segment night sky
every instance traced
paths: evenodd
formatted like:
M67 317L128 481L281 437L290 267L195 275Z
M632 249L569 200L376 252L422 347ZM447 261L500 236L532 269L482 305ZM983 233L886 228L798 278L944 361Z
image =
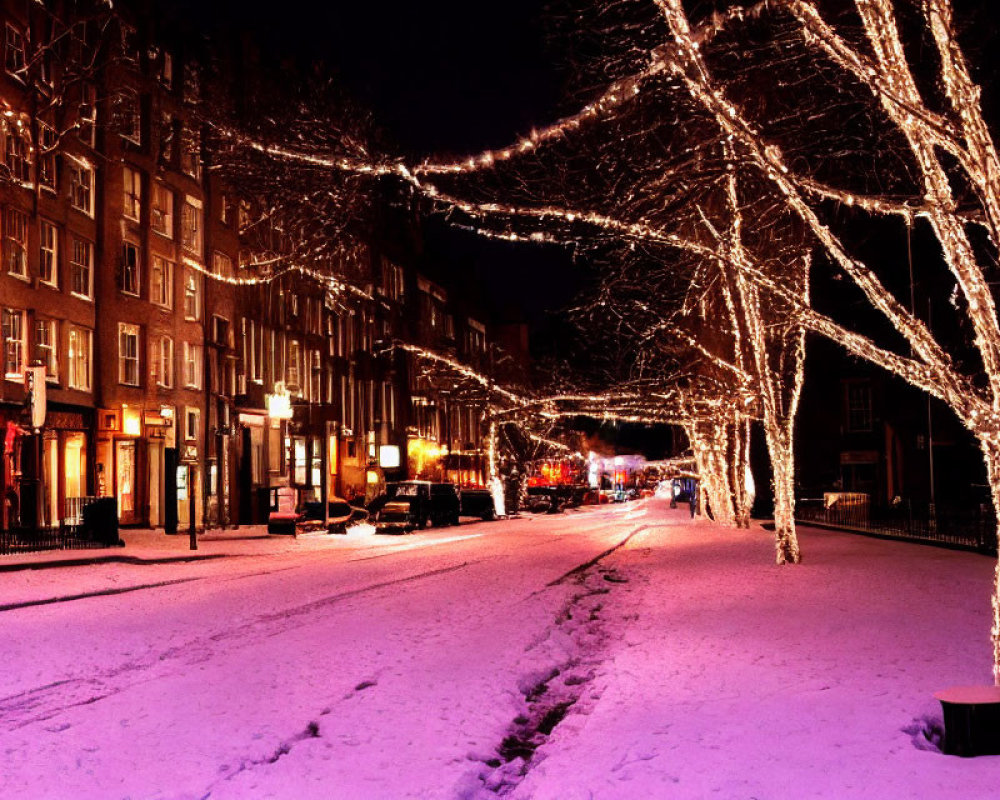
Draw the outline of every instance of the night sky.
M350 96L371 112L390 150L415 161L430 156L460 156L507 144L532 128L558 118L565 109L563 83L542 0L508 0L501 4L482 4L460 0L426 0L422 2L324 2L312 0L276 6L271 0L217 0L208 7L185 0L195 18L214 17L215 25L245 27L266 51L296 57L305 64L318 59L346 86ZM549 353L565 347L565 327L553 311L568 306L579 289L579 271L564 249L549 246L505 244L456 231L434 218L427 225L428 256L474 271L472 280L462 282L479 288L487 309L498 322L525 321L531 325L534 345Z

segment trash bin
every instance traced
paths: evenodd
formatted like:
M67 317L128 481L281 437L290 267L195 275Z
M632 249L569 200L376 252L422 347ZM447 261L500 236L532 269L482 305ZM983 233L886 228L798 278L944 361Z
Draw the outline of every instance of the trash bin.
M102 497L96 499L82 509L82 526L85 537L106 546L116 546L120 544L119 533L119 525L117 509L117 499L113 497Z

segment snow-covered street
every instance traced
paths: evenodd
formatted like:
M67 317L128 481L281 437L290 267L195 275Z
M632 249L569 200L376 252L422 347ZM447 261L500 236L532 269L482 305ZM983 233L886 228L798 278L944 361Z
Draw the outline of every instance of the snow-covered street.
M943 757L927 739L941 718L932 693L949 685L989 681L990 559L970 554L803 529L803 566L772 566L773 539L765 530L729 531L652 502L433 530L404 537L320 536L288 552L170 565L105 565L3 574L0 606L22 605L3 612L0 797L9 798L449 798L505 795L519 798L993 797L1000 778L1000 759ZM116 586L150 588L46 604L40 601Z

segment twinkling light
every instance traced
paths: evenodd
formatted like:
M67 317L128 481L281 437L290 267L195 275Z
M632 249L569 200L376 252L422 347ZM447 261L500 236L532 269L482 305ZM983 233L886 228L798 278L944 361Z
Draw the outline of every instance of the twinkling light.
M981 362L985 388L959 370L928 329L887 291L871 268L849 255L843 244L805 199L807 194L831 195L797 179L778 146L768 142L713 80L711 70L694 40L681 0L656 0L673 37L672 72L692 97L713 118L723 133L738 145L778 191L826 251L910 345L914 357L905 359L881 348L864 348L865 340L816 315L809 315L809 326L826 333L856 353L883 366L945 401L975 436L984 455L995 512L1000 519L1000 328L990 287L967 231L968 219L982 219L996 246L1000 219L1000 160L982 115L979 89L973 82L955 35L949 0L928 0L920 6L924 22L937 50L937 77L950 107L943 111L929 109L912 75L891 0L856 0L855 6L871 52L859 53L824 21L815 3L791 0L773 6L776 11L789 13L802 24L806 43L817 48L836 65L870 89L884 115L906 142L924 194L919 211L939 240L944 260L965 300L961 309L968 321ZM941 158L950 155L974 189L983 215L959 213L949 172ZM994 574L992 634L994 679L1000 684L1000 562ZM840 192L835 199L871 213L901 213L889 203Z

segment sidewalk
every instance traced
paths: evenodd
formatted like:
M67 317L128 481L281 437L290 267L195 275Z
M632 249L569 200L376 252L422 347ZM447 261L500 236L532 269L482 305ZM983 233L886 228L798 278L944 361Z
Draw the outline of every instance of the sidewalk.
M224 529L209 529L197 535L197 550L190 550L190 538L187 532L169 535L161 529L122 528L118 534L125 543L125 547L55 550L17 553L0 556L0 573L108 563L159 564L207 560L228 557L271 554L285 552L296 547L302 540L329 535L325 533L307 533L296 537L281 535L269 535L265 525L247 526Z

